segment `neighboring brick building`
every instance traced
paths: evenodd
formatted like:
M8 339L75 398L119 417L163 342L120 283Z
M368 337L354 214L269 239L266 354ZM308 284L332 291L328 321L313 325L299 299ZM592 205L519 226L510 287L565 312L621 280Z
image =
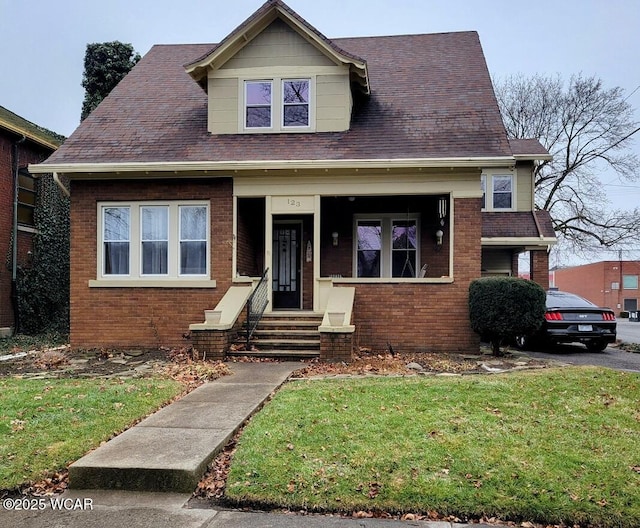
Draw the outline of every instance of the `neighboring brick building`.
M61 144L61 137L28 121L0 106L0 289L0 336L10 335L15 323L12 287L15 265L28 266L34 230L33 218L36 202L36 182L27 169L29 164L40 163L50 156ZM14 208L16 182L18 194L18 205ZM17 247L12 246L14 231L17 235Z
M468 324L468 289L471 281L483 275L513 275L519 252L530 250L534 280L548 284L548 250L556 241L548 212L533 210L533 164L551 157L537 140L508 140L477 33L469 32L358 38L328 39L280 0L270 0L218 44L155 45L52 157L31 170L63 174L71 183L71 344L75 347L126 347L179 346L185 332L235 327L243 312L231 308L268 269L267 312L313 312L322 318L320 348L333 347L326 358L344 358L352 342L375 349L454 351L474 349L480 341ZM218 336L198 336L198 343L227 343ZM207 324L199 324L207 308Z
M555 284L558 289L577 294L600 306L611 308L617 312L624 311L637 311L640 306L640 261L612 260L614 261L604 261L572 267L555 269Z

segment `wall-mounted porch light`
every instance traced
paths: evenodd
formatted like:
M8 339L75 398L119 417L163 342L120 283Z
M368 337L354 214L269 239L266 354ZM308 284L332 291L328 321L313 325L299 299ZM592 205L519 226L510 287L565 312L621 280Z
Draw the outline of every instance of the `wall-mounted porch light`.
M332 240L333 246L338 246L339 233L336 231L334 231L331 236L332 236Z

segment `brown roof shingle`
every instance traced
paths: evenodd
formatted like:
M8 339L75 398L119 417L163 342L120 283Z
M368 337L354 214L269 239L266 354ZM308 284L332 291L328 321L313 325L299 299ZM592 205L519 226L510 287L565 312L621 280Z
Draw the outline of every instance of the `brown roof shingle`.
M378 159L476 157L511 156L511 151L502 122L477 32L334 39L335 46L367 61L372 95L362 99L355 109L350 130L336 133L211 135L207 131L207 96L185 71L182 66L210 51L214 45L155 45L125 78L47 162L51 164L137 162Z
M512 238L516 237L535 238L542 236L546 238L556 238L549 212L542 210L531 212L482 212L482 238Z

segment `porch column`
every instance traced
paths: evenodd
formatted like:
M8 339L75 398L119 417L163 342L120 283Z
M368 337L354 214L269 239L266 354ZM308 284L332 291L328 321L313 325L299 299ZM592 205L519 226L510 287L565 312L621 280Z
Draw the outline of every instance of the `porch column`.
M268 304L265 311L268 312L273 312L273 289L271 285L273 284L273 262L272 258L273 238L273 233L272 196L265 196L265 230L264 267L268 269L267 280L269 285L268 292Z
M320 223L321 225L321 199L320 195L314 195L313 232L313 275L313 308L314 312L320 312L320 286L318 280L320 276L321 242L320 238L321 234Z
M549 286L549 253L545 250L539 250L535 251L530 251L530 266L531 280L539 284L543 289L548 290Z

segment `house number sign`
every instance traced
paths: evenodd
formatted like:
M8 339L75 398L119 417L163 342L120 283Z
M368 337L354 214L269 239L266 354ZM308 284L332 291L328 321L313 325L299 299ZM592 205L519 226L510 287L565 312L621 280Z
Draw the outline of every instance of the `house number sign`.
M272 196L272 212L281 214L286 213L314 213L314 196Z

